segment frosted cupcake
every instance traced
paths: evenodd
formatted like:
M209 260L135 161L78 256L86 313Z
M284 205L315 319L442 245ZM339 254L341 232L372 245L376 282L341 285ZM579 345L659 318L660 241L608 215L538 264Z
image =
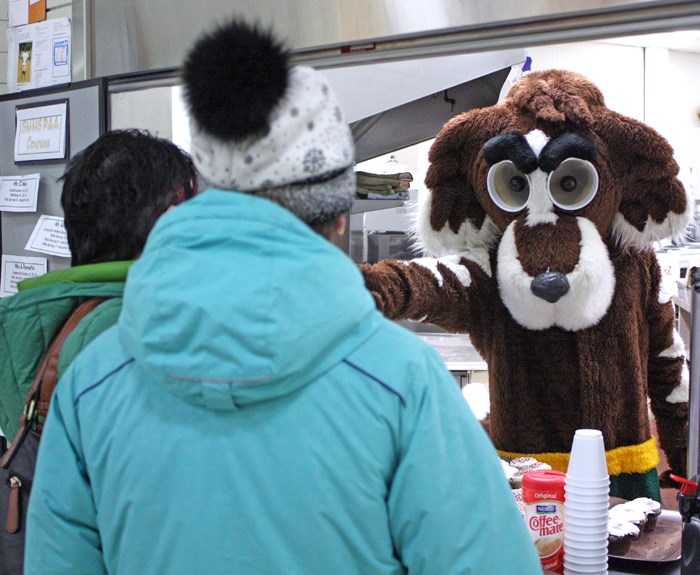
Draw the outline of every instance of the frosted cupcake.
M639 537L639 528L631 522L611 519L608 524L608 552L610 555L623 556L628 553L634 540Z
M658 517L661 513L660 503L652 499L641 497L628 502L627 505L635 506L642 510L646 515L646 522L644 526L644 531L649 532L654 530L657 523Z
M642 509L635 505L630 505L628 501L627 503L616 505L609 510L609 520L619 522L629 522L636 526L638 530L633 540L638 540L647 520L647 515Z

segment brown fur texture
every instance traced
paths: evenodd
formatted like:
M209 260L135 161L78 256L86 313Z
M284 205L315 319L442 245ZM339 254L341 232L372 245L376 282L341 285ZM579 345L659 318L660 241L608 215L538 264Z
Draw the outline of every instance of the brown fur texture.
M560 218L556 223L549 226L543 226L529 227L520 220L516 221L516 244L524 270L534 276L549 270L565 273L569 273L573 271L580 258L580 251L581 233L574 220ZM557 261L557 270L552 270L552 261Z
M670 301L660 302L660 269L651 247L653 240L679 234L687 222L689 206L670 144L650 127L608 109L597 86L574 72L552 70L530 74L514 85L506 99L498 105L461 114L446 123L430 150L426 184L431 193L427 222L418 235L432 235L432 244L460 234L460 241L445 242L454 251L442 250L439 259L424 258L405 263L391 260L360 267L380 309L390 318L427 321L453 332L467 333L488 364L491 397L490 434L497 449L528 454L569 451L576 428L602 429L607 449L640 445L651 438L647 398L657 421L660 442L674 471L685 476L688 402L669 397L680 390L686 359L674 336L674 311ZM597 195L584 208L568 211L548 203L532 204L517 212L505 212L490 197L486 179L490 166L483 153L484 144L496 136L513 132L552 141L567 133L582 137L595 146L595 157L591 162L599 178ZM556 302L545 302L530 293L529 281L548 271L567 276L572 288ZM488 220L498 230L491 242L470 244ZM542 183L550 169L541 168L543 175L529 181ZM539 188L530 195L548 193Z

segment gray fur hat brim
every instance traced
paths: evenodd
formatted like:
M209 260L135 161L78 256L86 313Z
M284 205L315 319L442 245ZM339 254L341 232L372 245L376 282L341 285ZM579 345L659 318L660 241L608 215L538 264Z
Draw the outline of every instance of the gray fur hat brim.
M356 179L353 167L349 167L339 173L320 181L308 181L276 187L257 190L254 194L271 200L286 208L308 224L312 225L325 223L334 220L340 215L349 211L356 193Z

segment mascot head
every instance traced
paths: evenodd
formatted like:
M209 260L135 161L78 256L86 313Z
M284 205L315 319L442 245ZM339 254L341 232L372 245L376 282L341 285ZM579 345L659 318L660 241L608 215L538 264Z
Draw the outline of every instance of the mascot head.
M419 208L416 227L417 244L427 254L437 257L494 252L500 297L516 321L528 329L538 330L556 326L574 331L595 325L607 312L615 290L614 257L621 250L650 250L655 240L681 237L692 213L692 204L677 176L679 170L669 143L649 126L609 110L599 89L587 79L570 71L553 70L531 73L517 82L502 103L456 116L443 127L430 150L426 184L430 192Z

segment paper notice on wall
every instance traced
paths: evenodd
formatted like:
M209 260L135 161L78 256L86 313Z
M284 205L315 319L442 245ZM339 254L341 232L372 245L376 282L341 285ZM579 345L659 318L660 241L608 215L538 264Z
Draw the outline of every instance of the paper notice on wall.
M27 0L9 0L8 11L8 23L9 27L14 27L29 24L29 5Z
M32 251L50 254L55 256L64 257L71 257L64 225L64 219L61 217L41 215L25 247L26 251Z
M40 173L20 176L8 176L0 177L0 211L13 212L36 212L37 208L37 199L40 177Z
M34 24L7 29L8 52L7 69L7 86L10 93L24 90L51 86L71 82L71 26L68 18L57 18Z
M47 259L38 257L30 257L7 255L2 255L2 267L0 275L0 297L5 297L14 294L18 292L17 284L22 280L42 275L47 272Z

